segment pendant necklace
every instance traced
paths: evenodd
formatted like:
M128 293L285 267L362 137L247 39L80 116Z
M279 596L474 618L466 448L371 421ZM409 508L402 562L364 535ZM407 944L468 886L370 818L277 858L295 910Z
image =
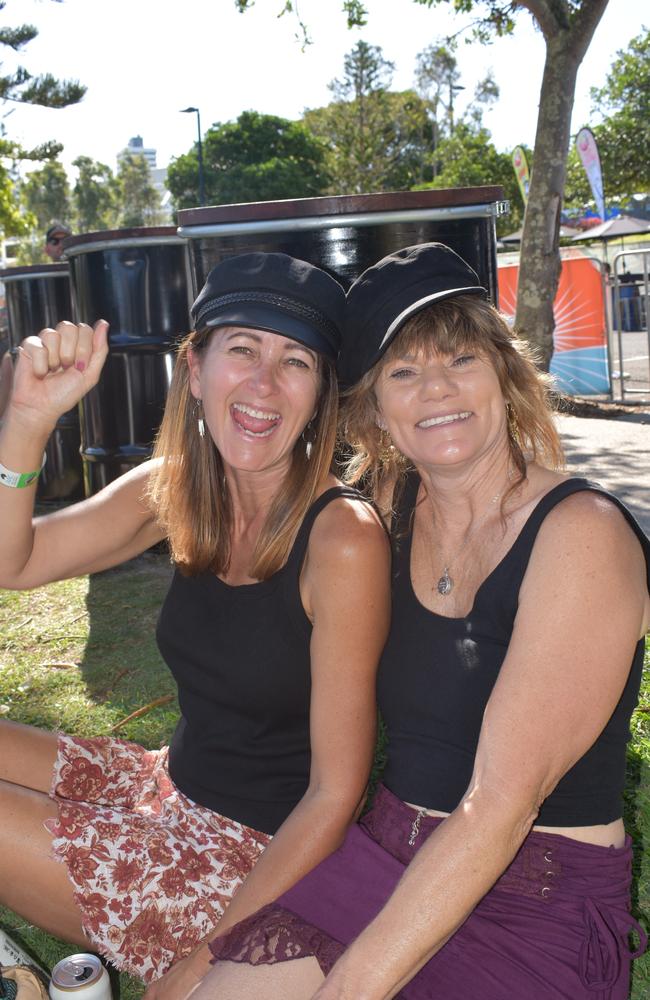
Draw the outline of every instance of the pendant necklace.
M450 564L456 563L464 551L471 538L475 536L480 528L485 522L501 497L502 493L500 492L491 498L487 509L474 528L466 536L461 546L456 553L454 558L445 564L443 573L432 587L434 587L440 595L445 596L450 595L456 583L449 573ZM432 565L433 563L433 553L432 555Z

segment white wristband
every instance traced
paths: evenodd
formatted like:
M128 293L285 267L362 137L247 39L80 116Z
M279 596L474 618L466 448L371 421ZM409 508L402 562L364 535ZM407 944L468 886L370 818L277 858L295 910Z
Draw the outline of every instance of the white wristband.
M41 467L36 471L28 473L18 473L10 470L0 463L0 484L12 488L25 488L32 484L38 477L46 463L47 456L44 451Z

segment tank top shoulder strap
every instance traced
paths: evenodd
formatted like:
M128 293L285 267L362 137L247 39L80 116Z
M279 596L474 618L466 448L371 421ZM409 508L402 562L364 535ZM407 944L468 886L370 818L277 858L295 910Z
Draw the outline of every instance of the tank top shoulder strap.
M411 468L405 473L404 478L396 487L395 498L391 523L391 535L395 538L402 538L410 533L411 524L421 480L416 470Z
M545 518L555 506L567 497L579 492L588 491L597 493L605 497L619 509L638 539L644 552L649 588L650 590L650 541L632 513L617 497L598 484L584 478L570 478L559 484L543 496L529 516L513 546L511 552L523 557L527 560L540 528Z
M286 564L287 567L292 566L301 567L303 562L309 539L314 522L323 509L336 499L345 498L363 502L367 504L370 502L357 490L347 486L336 486L328 489L319 496L311 505L307 511L297 534Z

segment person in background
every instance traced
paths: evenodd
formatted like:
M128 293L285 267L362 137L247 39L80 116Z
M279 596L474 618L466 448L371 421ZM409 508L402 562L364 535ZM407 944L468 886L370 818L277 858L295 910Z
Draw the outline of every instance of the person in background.
M184 994L209 965L208 940L221 920L235 922L279 895L338 845L364 801L376 733L375 673L389 620L389 542L380 518L355 490L342 485L331 473L338 399L334 367L346 297L339 283L316 266L280 253L253 253L225 259L212 270L191 311L195 328L180 348L154 457L84 502L31 520L42 451L57 420L97 383L107 354L107 324L60 323L23 342L0 436L0 586L21 590L115 566L167 538L176 570L157 625L158 645L177 682L181 715L169 748L151 751L114 737L76 738L2 720L0 724L0 901L30 921L150 983L161 977L160 995Z
M391 254L360 276L350 289L339 375L350 388L342 428L352 455L348 478L366 477L389 522L394 543L391 628L379 668L378 701L387 728L387 765L372 809L350 830L342 847L278 900L211 943L217 962L191 1000L391 1000L563 1000L627 1000L631 957L627 933L637 930L642 952L647 938L630 913L631 845L621 819L629 723L638 696L650 610L650 542L619 500L595 484L561 474L562 452L547 399L548 377L538 372L488 298L473 269L442 244L422 244Z
M63 240L67 237L72 235L72 230L64 224L58 221L54 221L48 229L45 235L45 252L52 262L56 263L61 260L63 252Z

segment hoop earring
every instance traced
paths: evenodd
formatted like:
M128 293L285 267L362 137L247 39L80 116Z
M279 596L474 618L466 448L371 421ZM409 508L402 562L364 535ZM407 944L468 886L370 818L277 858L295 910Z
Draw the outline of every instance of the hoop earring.
M508 434L514 446L521 452L522 450L522 443L517 416L513 406L510 402L506 402L506 413Z
M202 399L196 399L192 415L193 419L196 419L197 423L199 437L204 439L205 433L205 427L202 404Z
M382 465L388 464L395 458L395 448L390 435L388 431L378 425L379 429L379 434L378 457Z
M310 460L316 438L316 429L314 425L314 417L307 424L303 430L301 436L305 444L305 452L307 460Z

